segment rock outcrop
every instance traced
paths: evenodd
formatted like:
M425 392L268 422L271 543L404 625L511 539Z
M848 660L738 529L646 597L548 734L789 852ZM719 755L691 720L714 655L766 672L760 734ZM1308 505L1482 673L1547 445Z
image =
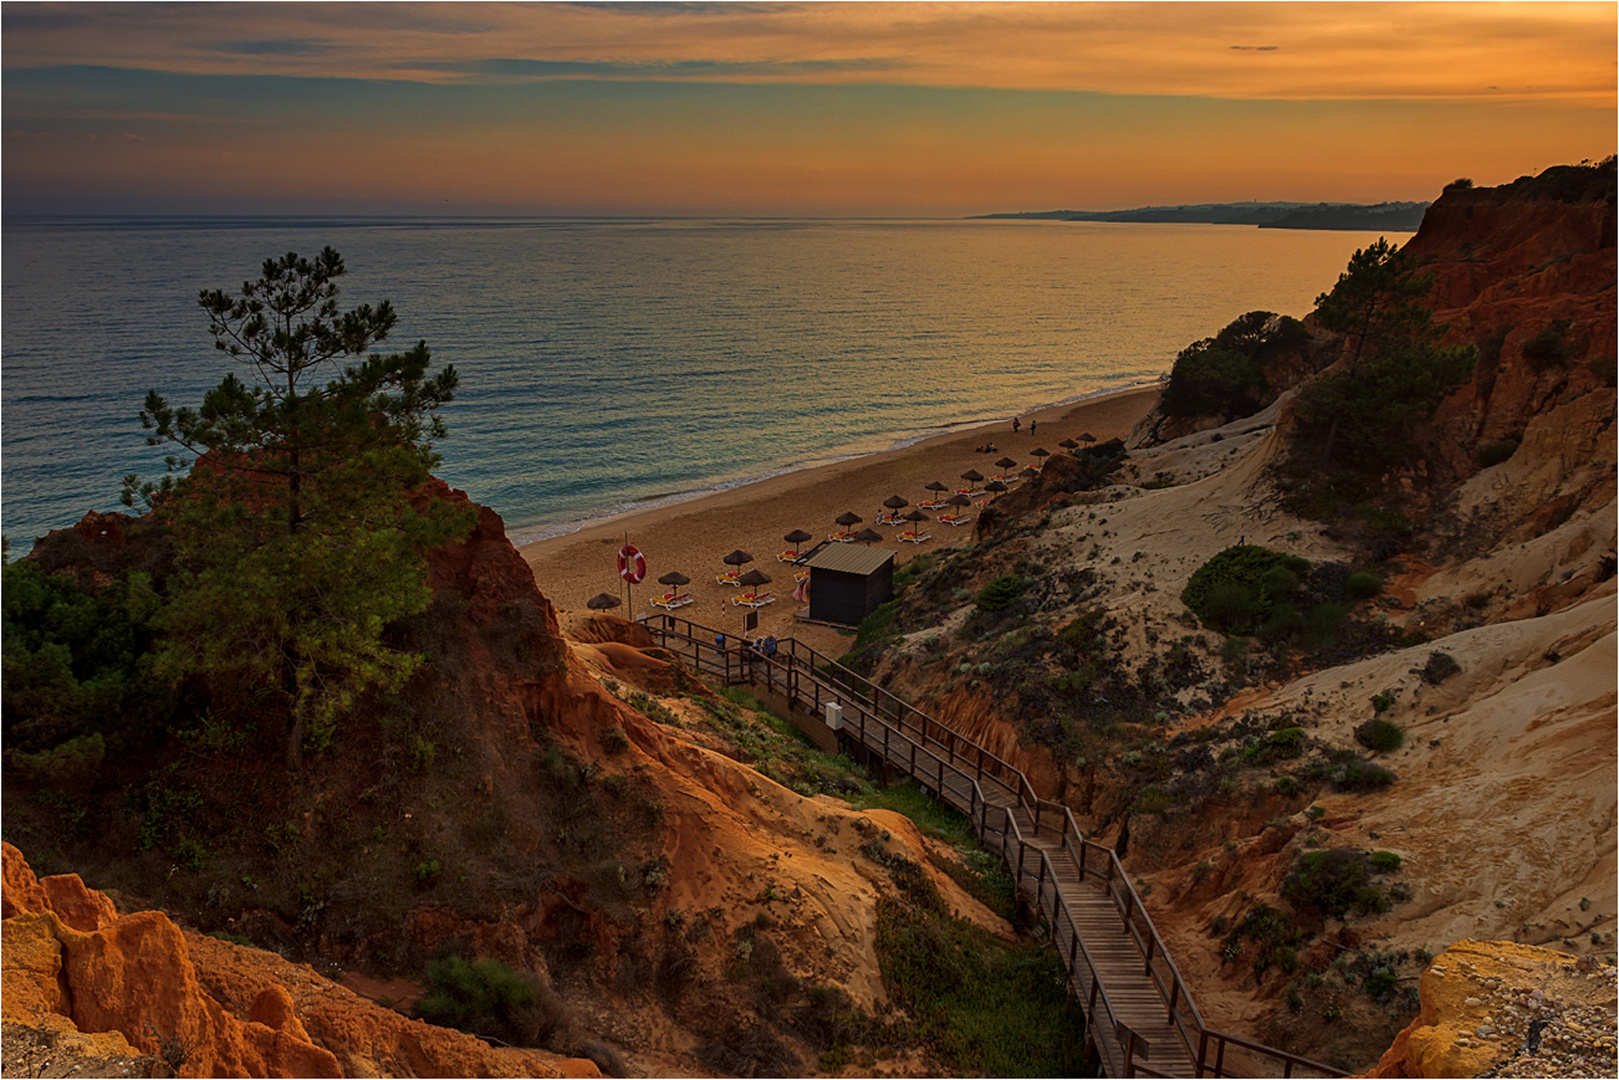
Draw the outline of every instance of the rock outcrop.
M1391 1078L1504 1076L1603 1077L1619 1074L1619 1052L1616 1048L1615 1010L1619 1005L1619 968L1587 958L1577 961L1557 951L1509 942L1466 940L1457 942L1431 962L1420 978L1421 1014L1399 1036L1368 1076Z
M69 874L36 880L20 852L3 843L5 919L0 925L4 946L6 1023L52 1032L57 1052L87 1057L144 1056L162 1076L336 1076L349 1075L528 1076L600 1076L591 1062L564 1059L539 1051L497 1049L474 1037L411 1020L360 998L301 965L289 964L276 955L181 931L163 912L145 911L118 916L110 900Z

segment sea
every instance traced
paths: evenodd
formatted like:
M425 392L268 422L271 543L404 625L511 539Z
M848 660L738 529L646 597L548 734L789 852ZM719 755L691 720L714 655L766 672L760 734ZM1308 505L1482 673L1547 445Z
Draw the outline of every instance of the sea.
M123 476L157 477L170 450L148 446L137 416L148 389L192 406L229 371L251 374L214 349L197 296L203 289L238 289L268 258L335 247L346 259L342 305L392 301L400 319L387 347L427 342L437 363L456 367L460 390L441 414L448 426L438 475L502 515L516 543L563 534L606 515L678 501L772 475L896 447L952 428L1005 421L1028 410L1163 378L1179 350L1255 308L1302 316L1373 234L1206 225L984 220L901 220L170 218L6 219L0 254L0 524L16 558L48 531L71 525L90 510L116 510Z

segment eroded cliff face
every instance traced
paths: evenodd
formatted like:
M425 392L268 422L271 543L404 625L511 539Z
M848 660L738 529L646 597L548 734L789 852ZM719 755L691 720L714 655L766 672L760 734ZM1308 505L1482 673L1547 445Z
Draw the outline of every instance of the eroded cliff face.
M1207 1021L1348 1068L1368 1068L1418 1006L1412 988L1429 954L1463 938L1504 939L1609 966L1617 949L1615 595L1614 203L1609 187L1448 189L1408 248L1436 278L1432 300L1451 340L1479 342L1483 356L1470 383L1451 395L1421 434L1413 463L1384 478L1414 529L1396 557L1378 566L1385 589L1356 610L1350 640L1267 653L1203 628L1179 598L1193 572L1221 550L1243 542L1297 555L1345 574L1370 564L1321 525L1287 513L1272 476L1290 433L1288 394L1257 415L1154 445L1139 439L1112 487L1078 490L1062 458L1006 500L974 550L943 556L900 607L919 620L869 653L875 679L1020 763L1044 796L1065 800L1088 833L1117 846ZM1283 883L1308 854L1338 850L1382 855L1387 872L1369 877L1390 907L1325 915L1284 894ZM1024 618L1007 622L962 600L1005 573L1022 578ZM1403 745L1371 752L1356 734L1374 715L1404 729ZM1392 785L1356 790L1342 763L1351 758L1392 771Z
M4 870L4 1018L7 1024L48 1033L55 1055L82 1059L131 1058L128 1067L143 1075L334 1077L344 1075L532 1076L600 1076L593 1063L530 1050L499 1049L469 1035L409 1020L276 955L183 931L161 912L143 911L120 915L105 894L87 888L75 873L37 879L19 851L9 844L0 844Z
M852 1006L877 1013L889 1008L876 954L877 898L894 890L888 872L859 849L873 841L920 866L952 909L1005 936L1012 930L935 866L925 839L905 816L793 792L734 759L736 751L675 723L654 721L602 685L609 678L685 701L714 696L632 623L600 617L570 642L494 511L476 506L477 524L464 541L429 555L432 608L394 629L395 644L431 658L400 696L351 718L329 749L289 777L247 743L174 764L142 763L166 785L164 826L207 851L203 865L172 865L158 852L126 859L141 842L111 802L91 809L115 824L103 843L81 845L93 874L110 874L124 894L155 896L190 922L315 963L332 976L348 971L411 988L427 961L446 952L496 960L533 975L559 995L561 1014L545 1044L554 1054L504 1060L476 1040L434 1029L387 1009L364 1008L306 967L181 930L158 911L115 917L110 905L7 866L8 958L13 940L31 942L41 995L63 978L69 989L34 1008L70 1018L82 1032L122 1030L135 1051L160 1052L144 1025L206 1045L187 1068L278 1074L544 1075L588 1054L607 1068L656 1073L696 1070L714 1046L752 1048L734 1067L799 1073L815 1058L794 1036L792 1003L805 985L842 991ZM102 583L124 567L148 565L157 535L145 523L102 515L39 545L42 558L65 570L88 566ZM414 496L470 508L466 495L433 480Z

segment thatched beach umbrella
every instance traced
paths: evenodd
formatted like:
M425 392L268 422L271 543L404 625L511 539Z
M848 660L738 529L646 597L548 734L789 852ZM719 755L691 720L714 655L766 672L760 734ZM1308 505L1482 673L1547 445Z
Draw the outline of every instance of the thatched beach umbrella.
M678 571L672 571L658 578L659 583L678 588L690 583L690 578Z
M995 462L996 466L1003 469L1011 468L1016 466L1018 462L1008 457L1003 457Z
M738 568L733 573L739 571L741 566L754 560L752 555L738 549L728 554L721 559L725 564Z
M1097 441L1095 436L1087 432L1079 436L1079 441L1086 443L1093 443Z
M1032 479L1039 476L1039 472L1031 467L1027 467L1019 473L1020 478L1025 480Z
M813 538L812 534L800 529L796 529L782 537L785 541L793 545L792 551L796 556L798 549L798 545Z
M909 501L901 497L896 494L891 496L883 502L884 506L890 509L895 510L903 508L909 505Z
M869 527L861 530L853 535L854 540L866 543L868 547L871 542L884 540L884 536Z
M965 479L974 484L978 483L985 478L975 470L971 469L961 474L961 478Z
M1030 455L1042 458L1050 456L1050 452L1041 447L1037 447L1030 451Z
M1065 438L1058 443L1059 446L1065 449L1072 450L1078 448L1079 443L1070 438Z
M936 480L925 485L925 489L935 493L935 497L940 494L950 490L948 486Z
M586 601L587 608L594 610L604 610L619 606L622 602L619 596L604 593L600 593Z
M985 485L984 490L996 493L1002 493L1008 490L1008 486L1004 482L997 480L993 480Z
M773 580L770 575L759 569L755 568L750 570L740 578L738 583L744 587L755 588L761 585L768 584Z
M946 505L959 506L970 506L972 502L971 498L962 494L957 494L946 500Z
M902 517L911 523L908 535L913 538L919 535L920 522L931 520L928 515L917 509L911 511Z
M847 511L835 519L835 522L846 529L851 525L863 522L863 518L852 511Z

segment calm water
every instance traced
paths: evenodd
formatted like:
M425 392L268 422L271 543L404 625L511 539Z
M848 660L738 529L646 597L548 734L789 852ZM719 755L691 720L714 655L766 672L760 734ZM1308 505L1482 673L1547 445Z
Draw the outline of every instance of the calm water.
M147 388L157 388L176 404L194 404L231 366L212 346L195 296L203 288L239 286L269 256L333 245L347 257L344 306L390 298L402 317L391 343L403 348L420 338L462 374L439 474L500 512L519 541L559 533L584 519L903 442L940 430L1159 377L1180 348L1256 307L1302 316L1370 234L1253 229L1227 226L928 221L569 221L129 220L6 223L0 351L3 356L3 528L21 553L43 532L72 524L89 509L115 509L122 475L161 473L163 450L147 448L136 415Z

